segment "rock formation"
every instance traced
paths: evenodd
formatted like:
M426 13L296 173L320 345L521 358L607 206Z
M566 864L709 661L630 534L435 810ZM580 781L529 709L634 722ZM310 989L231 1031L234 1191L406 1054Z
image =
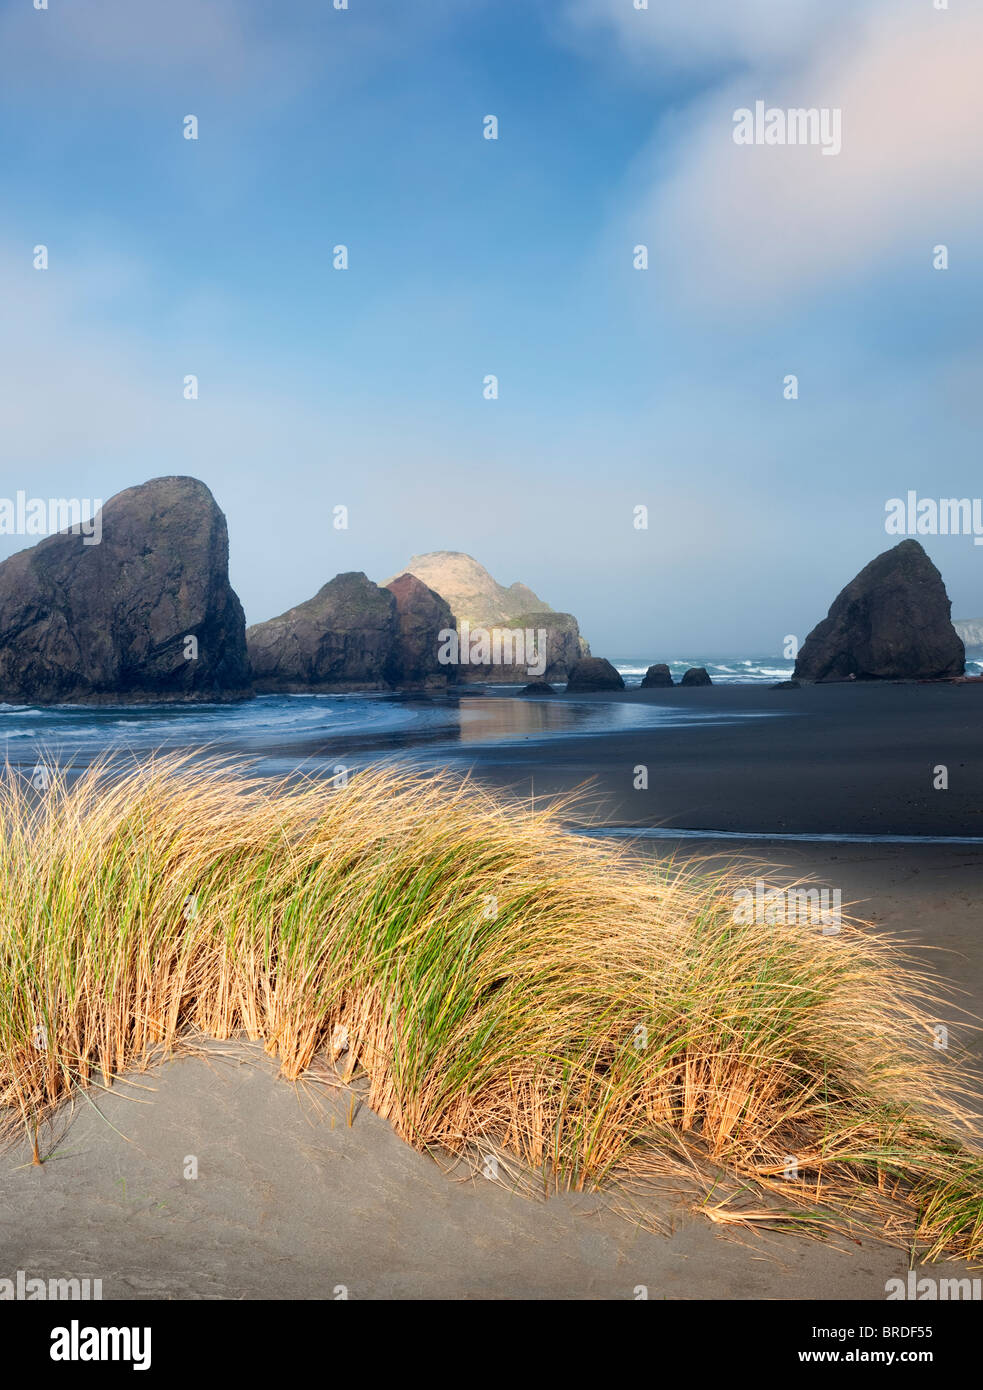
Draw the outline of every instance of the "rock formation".
M654 664L649 667L641 683L642 689L672 687L674 683L671 674L669 666L665 664Z
M37 703L77 702L90 703L240 699L250 695L243 610L228 579L228 533L225 519L206 485L193 478L170 475L127 489L111 498L102 509L98 543L88 543L79 526L49 537L0 563L0 700Z
M395 657L395 676L400 686L430 689L446 687L448 680L456 680L459 667L439 664L438 657L441 641L439 633L454 629L456 622L447 601L412 574L406 573L391 581L385 586L396 598L398 618L397 641Z
M479 659L460 662L458 677L463 682L522 683L532 678L563 682L579 659L589 655L589 647L581 636L574 616L555 611L523 583L503 587L473 558L460 552L440 551L412 557L405 569L446 600L456 618L463 645ZM506 634L524 632L524 656L531 640L534 646L534 661L482 661L477 632L487 632L496 651L509 651L512 645ZM540 645L545 645L545 669L540 668Z
M691 687L696 686L708 686L712 685L712 680L705 668L690 668L683 675L680 682L681 686Z
M545 681L534 681L526 685L519 690L518 695L524 697L539 697L555 695L557 692L554 686Z
M875 558L838 595L825 618L810 633L798 654L794 676L807 681L918 679L946 678L964 674L965 649L950 620L951 606L940 574L918 541L907 539Z
M273 619L251 626L246 634L256 690L262 692L334 692L387 689L397 681L400 635L397 599L389 589L379 587L358 571L339 574L323 586L314 597Z
M446 600L457 618L466 620L474 627L485 627L518 625L518 616L530 612L551 612L550 606L525 585L513 584L507 588L498 584L484 567L470 556L460 552L439 551L413 556L404 569L414 575Z
M622 690L625 688L623 678L613 665L606 659L594 657L587 657L580 660L574 667L570 673L567 686L567 693L580 692Z

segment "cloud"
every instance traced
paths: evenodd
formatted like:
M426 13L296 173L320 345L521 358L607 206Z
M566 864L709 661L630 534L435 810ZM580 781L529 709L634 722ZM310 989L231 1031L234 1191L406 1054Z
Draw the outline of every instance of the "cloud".
M308 439L324 428L324 412L289 394L290 364L275 374L268 363L230 366L228 345L206 343L191 349L182 327L184 302L179 296L168 303L174 331L160 326L151 335L107 314L107 308L155 293L154 274L136 257L92 253L44 271L34 270L23 248L0 244L0 281L4 286L4 334L0 346L0 374L5 384L0 401L0 431L4 439L7 487L61 488L71 496L88 487L103 492L116 481L121 487L148 475L148 457L157 471L184 471L222 461L260 458L291 431ZM183 398L183 379L187 372L202 373L202 396L192 404Z
M661 294L674 293L681 301L719 308L784 305L793 298L860 281L904 263L913 278L931 272L932 247L948 244L953 262L965 265L983 222L983 205L978 176L978 132L983 124L983 87L978 78L983 44L983 14L934 10L927 2L917 9L870 10L846 48L838 32L811 46L805 58L765 72L755 67L717 87L663 123L635 167L619 222L632 228L631 238L647 242ZM758 99L775 108L841 108L842 153L826 158L817 146L737 146L733 139L735 110L754 107ZM729 19L716 32L718 38L730 32Z
M570 25L583 36L607 29L625 54L639 62L653 62L691 68L710 62L765 64L801 54L822 36L850 29L867 12L877 9L881 0L774 0L700 0L674 4L672 0L648 0L648 9L636 9L631 0L574 0L567 15Z

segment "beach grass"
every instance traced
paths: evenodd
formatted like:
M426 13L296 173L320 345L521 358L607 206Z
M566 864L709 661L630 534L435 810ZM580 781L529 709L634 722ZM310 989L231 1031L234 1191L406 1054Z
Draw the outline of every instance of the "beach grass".
M565 832L557 805L530 809L449 776L378 767L355 774L344 788L311 781L270 782L218 761L176 755L87 770L70 786L57 773L42 794L10 774L0 784L0 1110L31 1134L79 1086L104 1083L197 1035L259 1039L291 1080L327 1054L346 1076L365 1076L368 1104L418 1149L461 1155L500 1151L550 1187L587 1188L656 1174L671 1155L749 1180L807 1212L813 1206L868 1223L935 1256L976 1257L983 1249L983 1169L964 1077L950 1053L937 1047L938 991L930 975L870 928L845 920L835 936L808 925L735 921L736 871L707 873Z

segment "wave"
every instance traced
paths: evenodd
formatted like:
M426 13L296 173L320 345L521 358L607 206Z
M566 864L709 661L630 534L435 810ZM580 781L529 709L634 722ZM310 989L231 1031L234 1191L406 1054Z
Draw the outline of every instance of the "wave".
M67 751L89 752L116 747L129 750L199 744L288 742L302 739L356 734L382 734L436 725L449 720L448 711L374 700L369 696L261 696L252 701L234 704L91 706L75 705L19 707L0 706L0 740L32 738ZM12 721L22 715L30 716L30 726L14 725Z
M772 683L791 678L794 670L793 663L781 664L781 658L771 656L762 658L709 657L675 658L667 661L673 679L677 684L687 669L704 667L715 684L739 683L743 684ZM636 658L625 658L613 662L629 688L638 687L651 662L644 662Z
M983 845L983 836L925 835L803 832L798 833L720 830L699 830L665 827L577 826L571 828L575 833L594 838L615 838L660 840L759 841L790 843L849 844L875 845L887 844Z
M12 765L23 766L38 757L76 769L106 754L140 755L155 751L200 750L245 757L260 771L285 775L303 765L310 770L334 764L340 758L352 766L381 757L433 758L439 762L471 760L480 748L491 749L598 733L729 723L784 715L669 708L636 702L578 700L575 696L533 701L517 699L513 688L508 698L399 697L378 693L363 695L266 695L240 704L30 707L25 711L0 711L0 736ZM14 722L12 714L30 713L30 723Z

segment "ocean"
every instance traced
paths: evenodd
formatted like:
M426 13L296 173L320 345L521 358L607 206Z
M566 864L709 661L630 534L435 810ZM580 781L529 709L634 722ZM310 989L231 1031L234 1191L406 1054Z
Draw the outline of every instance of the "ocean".
M703 656L667 661L673 680L678 683L685 671L691 668L705 667L714 684L761 683L771 684L792 678L795 663L778 657L709 659ZM651 662L635 659L613 659L612 662L630 688L639 686Z
M727 724L777 715L728 712L702 707L697 699L684 707L561 698L516 699L516 686L489 687L486 696L469 689L464 694L398 695L379 693L333 695L266 695L238 704L158 704L113 706L0 704L0 753L11 767L29 779L39 765L79 769L108 754L142 756L154 751L198 750L249 762L264 775L286 775L299 769L324 776L382 759L408 759L417 763L466 765L477 757L496 759L495 748L504 754L509 745L597 734ZM791 676L792 665L775 658L711 659L697 656L668 662L676 682L689 667L704 666L716 685L772 685ZM630 658L614 661L629 688L638 688L649 662Z
M6 762L29 778L39 765L81 768L106 754L141 756L151 752L196 749L251 762L262 774L282 775L301 768L323 775L383 758L408 758L416 762L466 764L477 749L590 734L732 722L754 716L715 712L698 708L666 708L630 703L567 699L518 699L513 686L489 687L488 697L478 693L395 696L383 693L324 695L263 695L239 704L60 705L52 706L0 704L0 750ZM715 662L696 659L671 664L676 679L691 665L705 665L715 682L746 680L772 683L787 676L789 669L773 662ZM628 659L617 663L628 687L638 687L648 663Z
M747 658L742 657L709 659L700 657L667 661L674 681L678 682L686 670L695 667L705 667L714 684L771 684L793 678L794 662L777 657ZM618 670L629 688L639 686L650 662L633 659L613 659L612 663ZM983 673L983 659L972 659L967 654L966 673L971 676Z

